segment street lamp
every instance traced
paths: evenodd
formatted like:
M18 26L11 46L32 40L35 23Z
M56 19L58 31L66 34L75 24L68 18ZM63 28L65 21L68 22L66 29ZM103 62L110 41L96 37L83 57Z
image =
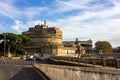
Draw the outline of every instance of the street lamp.
M5 57L6 47L6 36L4 32L4 55Z

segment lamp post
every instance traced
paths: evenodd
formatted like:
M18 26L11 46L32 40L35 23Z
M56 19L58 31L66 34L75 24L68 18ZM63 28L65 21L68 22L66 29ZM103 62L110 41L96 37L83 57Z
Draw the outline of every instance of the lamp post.
M6 56L6 33L4 33L4 56Z

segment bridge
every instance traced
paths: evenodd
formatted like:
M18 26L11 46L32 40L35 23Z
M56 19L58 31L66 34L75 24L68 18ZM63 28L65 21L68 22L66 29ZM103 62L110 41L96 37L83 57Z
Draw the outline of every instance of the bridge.
M39 63L35 61L31 61L17 60L0 60L0 80L51 80L49 78L39 71L33 67L34 62L35 63Z
M112 59L108 58L82 58L72 57L58 56L53 57L55 56L51 57L50 56L50 60L54 62L55 63L56 61L56 64L60 64L71 65L81 66L90 67L110 67L119 69L120 67L120 59L116 59L110 58Z
M32 61L16 60L0 60L0 80L89 80L120 80L120 60L118 59L94 59L80 58L56 56L57 57L51 57L48 59L49 64L44 64L40 62L36 61Z

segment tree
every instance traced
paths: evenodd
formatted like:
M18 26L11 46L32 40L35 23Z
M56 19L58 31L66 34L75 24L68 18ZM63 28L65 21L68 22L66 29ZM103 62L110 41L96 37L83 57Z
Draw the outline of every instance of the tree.
M101 53L112 53L112 47L110 43L106 41L97 41L95 44L95 48L96 52Z
M19 34L9 33L2 33L4 34L0 34L0 43L1 51L5 51L5 52L7 55L7 57L10 53L11 55L11 52L15 53L16 55L19 54L19 53L24 51L23 45L21 44L28 43L30 40L30 38L24 35L19 35L21 34L17 35ZM17 52L18 52L18 53L17 54Z

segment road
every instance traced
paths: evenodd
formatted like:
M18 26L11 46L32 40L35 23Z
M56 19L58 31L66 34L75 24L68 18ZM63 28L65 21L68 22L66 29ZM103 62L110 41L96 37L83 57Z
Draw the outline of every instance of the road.
M19 65L12 65L8 64L10 65L6 64L0 64L0 80L45 80L43 79L42 78L38 73L38 72L35 71L31 66Z

